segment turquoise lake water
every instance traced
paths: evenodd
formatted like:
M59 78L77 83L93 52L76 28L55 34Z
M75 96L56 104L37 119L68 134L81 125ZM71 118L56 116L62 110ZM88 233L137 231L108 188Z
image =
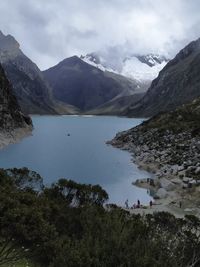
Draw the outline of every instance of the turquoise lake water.
M141 203L148 203L150 198L146 190L135 187L131 183L139 178L151 177L148 173L138 169L136 165L131 162L131 156L128 152L120 150L106 144L105 142L112 139L117 132L125 130L137 125L143 120L116 117L98 116L33 116L34 129L33 135L22 140L20 143L9 146L0 151L0 167L4 168L19 167L27 167L39 173L44 179L44 183L48 185L60 178L69 178L81 183L100 184L108 193L110 198L109 202L115 203L123 206L126 199L132 204L139 199Z

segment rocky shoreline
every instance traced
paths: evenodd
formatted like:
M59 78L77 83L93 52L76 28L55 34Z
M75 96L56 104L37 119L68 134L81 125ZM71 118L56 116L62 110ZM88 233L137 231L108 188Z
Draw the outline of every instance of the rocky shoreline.
M179 132L175 132L171 130L166 129L162 131L158 128L150 127L149 121L129 130L117 134L115 138L107 143L118 148L129 151L132 155L133 161L140 168L154 174L154 179L146 179L138 180L133 184L142 188L151 189L154 193L154 203L153 207L142 210L133 210L134 213L151 213L155 211L168 211L179 217L189 214L200 216L200 144L200 140L199 136L192 135L191 131L187 130Z
M14 144L19 142L24 138L29 136L33 134L32 133L33 128L34 127L30 126L32 125L21 128L17 128L9 131L1 130L0 133L0 149L2 149L7 146L11 144Z

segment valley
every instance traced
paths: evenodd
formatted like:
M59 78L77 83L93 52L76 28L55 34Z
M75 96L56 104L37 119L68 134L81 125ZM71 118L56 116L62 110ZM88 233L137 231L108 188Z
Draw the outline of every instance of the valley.
M0 266L5 267L86 267L161 267L200 267L200 74L200 42L198 30L198 8L192 9L192 4L183 0L170 2L163 5L161 0L158 6L155 1L133 3L118 1L101 2L75 1L62 3L50 1L46 4L44 9L39 0L29 1L22 6L19 1L14 0L0 32L0 237ZM0 7L1 11L8 5L6 1ZM20 20L15 19L15 12L19 13ZM2 11L1 21L5 18ZM103 24L104 19L109 23Z

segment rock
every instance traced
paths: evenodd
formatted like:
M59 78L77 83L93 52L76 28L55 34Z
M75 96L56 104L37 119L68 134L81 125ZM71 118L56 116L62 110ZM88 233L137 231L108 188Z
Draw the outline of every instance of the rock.
M161 178L160 181L160 183L161 187L168 191L170 191L174 189L175 187L175 186L172 182L165 178Z
M194 166L189 166L187 169L187 171L193 171L197 168Z
M186 177L184 177L183 180L184 183L188 183L190 180L190 178Z
M183 189L187 189L188 188L188 184L184 183L183 182L182 187Z
M197 167L195 171L195 174L200 174L200 167Z
M196 210L193 208L187 208L183 210L186 212L194 212Z
M189 181L188 185L190 186L188 187L192 187L196 185L197 184L196 180L191 180L193 181Z
M171 165L171 173L175 175L179 174L178 173L178 166L177 165L173 165L172 167Z
M178 178L175 178L171 180L171 182L177 185L180 185L182 182L182 180Z
M178 166L178 172L183 171L184 170L184 166Z
M168 194L166 190L163 188L159 188L155 195L155 198L157 198L161 199L166 198Z

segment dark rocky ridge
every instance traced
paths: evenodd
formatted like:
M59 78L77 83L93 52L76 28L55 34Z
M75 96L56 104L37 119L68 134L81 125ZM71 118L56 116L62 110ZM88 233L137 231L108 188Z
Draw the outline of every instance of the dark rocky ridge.
M46 82L43 77L41 72L37 66L27 57L23 53L20 49L19 43L10 35L5 36L1 31L0 34L0 61L4 68L6 72L8 78L13 86L13 91L22 109L22 111L28 114L56 114L53 101L50 94L51 89Z
M12 94L12 88L10 83L9 82L1 65L0 66L0 131L4 131L9 132L14 130L18 128L32 128L32 123L31 118L23 114L17 102L16 98Z
M132 116L137 117L150 117L160 112L173 110L184 103L188 103L196 98L200 96L200 39L192 42L179 52L174 59L170 61L163 69L159 74L159 75L152 83L150 87L144 97L136 104L130 105L124 113L124 115Z
M57 65L43 72L45 77L48 81L50 85L53 89L53 96L58 100L63 102L74 106L78 108L84 112L95 108L102 105L116 97L120 97L124 96L131 95L138 92L137 84L135 84L132 80L116 74L109 72L104 72L97 68L86 63L79 58L75 56L74 57L68 58L64 60Z
M168 62L170 60L168 59L164 56L157 55L150 53L151 54L143 55L136 55L136 56L141 62L146 64L150 66L151 67L155 66L156 63L160 64L164 61Z

